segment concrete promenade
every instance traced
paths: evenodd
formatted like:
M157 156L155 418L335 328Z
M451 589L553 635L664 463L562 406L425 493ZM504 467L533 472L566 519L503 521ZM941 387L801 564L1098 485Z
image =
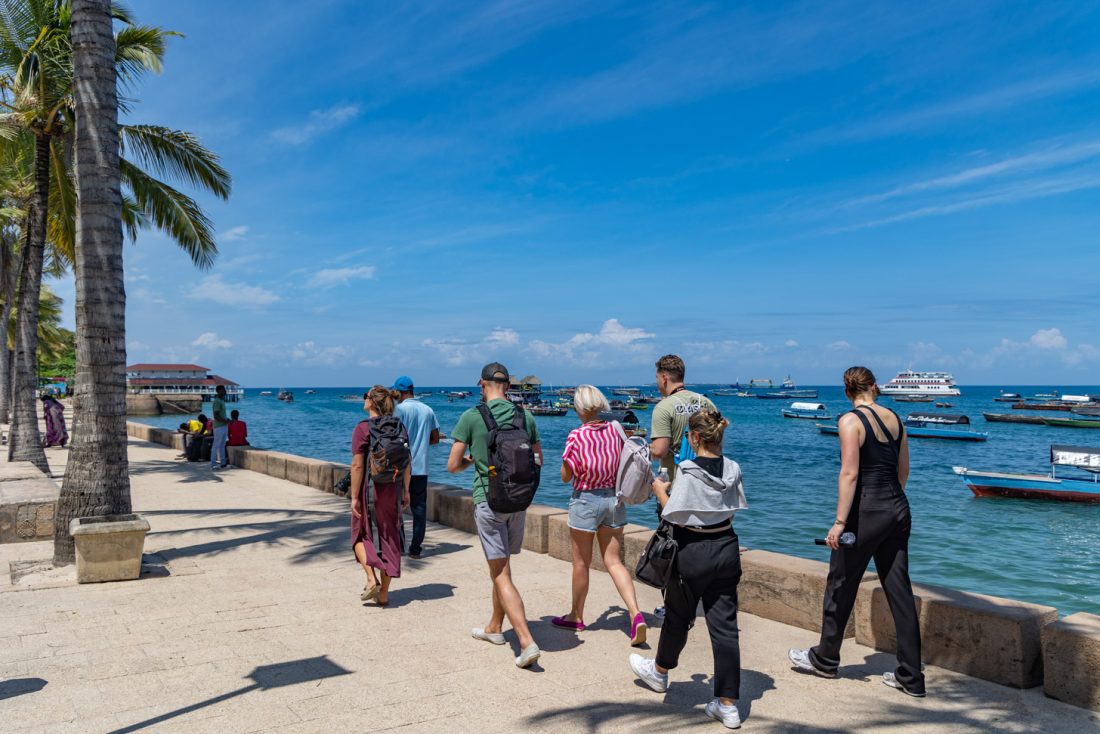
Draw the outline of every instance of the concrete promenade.
M516 640L509 630L505 648L473 640L468 631L488 619L490 585L476 537L431 524L423 561L405 560L387 609L359 602L364 577L350 553L347 500L239 468L213 474L205 465L180 463L171 449L131 439L130 450L134 506L153 526L146 543L150 572L134 582L76 586L71 570L37 572L22 563L50 557L50 543L0 545L0 731L9 734L32 732L428 732L618 732L725 731L701 712L712 696L710 646L700 618L666 695L655 694L637 683L627 664L626 615L607 575L594 571L587 613L590 629L577 635L550 627L549 619L568 610L570 564L528 551L516 558L514 574L544 656L533 670L515 669ZM786 662L787 647L814 644L815 633L742 614L742 712L745 732L1100 732L1100 715L1046 698L1040 689L1016 690L928 666L928 699L913 699L880 684L880 673L893 669L893 657L847 641L840 680L824 680L795 673ZM639 585L641 607L650 611L660 602L657 591ZM48 451L54 474L62 473L66 451ZM660 631L650 629L651 655Z

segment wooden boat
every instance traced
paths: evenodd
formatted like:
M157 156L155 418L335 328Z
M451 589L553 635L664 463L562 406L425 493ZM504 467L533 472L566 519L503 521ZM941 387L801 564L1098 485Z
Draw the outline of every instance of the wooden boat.
M1022 474L978 471L962 467L953 467L953 471L960 476L968 488L978 497L1001 497L1027 499L1039 499L1094 503L1100 502L1100 448L1094 448L1055 444L1050 447L1051 471L1049 475ZM1057 477L1058 466L1074 467L1091 474L1091 479Z
M1042 418L1044 424L1054 427L1076 428L1095 429L1100 429L1100 419L1092 418Z
M738 391L734 389L730 388L720 388L712 391L713 396L727 397L731 397L737 395Z
M1039 403L1032 403L1020 402L1012 405L1012 408L1016 410L1056 411L1070 412L1076 405L1072 403L1051 402Z
M929 403L934 402L934 398L925 396L913 395L910 396L902 395L891 398L897 402L916 403Z
M663 398L662 396L646 395L642 395L635 398L635 402L640 403L651 405L658 404Z
M767 393L759 393L755 396L759 399L786 400L791 398L786 393L780 392L771 392Z
M1000 391L998 397L994 398L994 401L999 402L1010 402L1012 403L1019 402L1023 399L1020 394Z
M1044 421L1043 417L1030 415L1013 414L983 413L984 419L988 422L998 422L1043 425Z
M1078 415L1082 415L1100 417L1100 406L1084 406L1080 407L1075 407L1071 409L1071 412Z
M818 391L811 389L795 389L791 390L783 390L786 396L792 399L816 399L818 396Z
M784 418L801 419L831 420L831 416L829 416L825 405L821 403L794 402L786 408L781 409L781 414Z
M626 403L626 409L631 410L649 410L649 404L641 402L634 400L632 400Z

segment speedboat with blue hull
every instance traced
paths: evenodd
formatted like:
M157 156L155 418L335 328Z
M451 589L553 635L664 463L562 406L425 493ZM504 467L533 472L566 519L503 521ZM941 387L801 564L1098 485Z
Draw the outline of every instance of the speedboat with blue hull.
M974 431L969 429L970 422L968 416L936 413L916 413L908 415L905 420L906 434L911 438L927 438L957 440L982 442L988 439L988 433ZM829 435L839 435L838 426L834 424L815 424L821 433ZM967 429L955 428L950 426L967 426Z
M953 467L953 471L960 476L968 488L978 497L1001 497L1027 499L1040 499L1092 503L1100 503L1100 448L1065 445L1052 445L1050 449L1051 471L1049 475L1024 474L979 471L961 467ZM1056 470L1060 467L1072 467L1091 474L1091 478L1079 477L1059 477Z

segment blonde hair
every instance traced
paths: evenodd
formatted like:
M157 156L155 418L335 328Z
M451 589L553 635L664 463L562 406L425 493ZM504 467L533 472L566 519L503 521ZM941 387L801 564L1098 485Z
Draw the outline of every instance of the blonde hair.
M574 407L578 414L589 414L598 411L609 411L610 407L607 399L599 389L591 385L585 384L578 386L574 392L573 401Z
M364 396L365 401L369 402L376 412L383 416L392 415L394 411L394 401L401 395L396 391L392 390L381 385L374 385Z
M705 410L697 412L690 417L688 424L689 430L698 434L702 445L708 449L721 454L724 437L724 430L729 425L729 421L716 411Z

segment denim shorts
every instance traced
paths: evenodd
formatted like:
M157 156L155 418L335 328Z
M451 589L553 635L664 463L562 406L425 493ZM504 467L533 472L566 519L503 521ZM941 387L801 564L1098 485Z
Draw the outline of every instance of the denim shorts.
M622 528L626 523L626 507L617 500L615 488L579 491L574 489L569 504L569 525L571 529L595 533L602 526L613 528Z

